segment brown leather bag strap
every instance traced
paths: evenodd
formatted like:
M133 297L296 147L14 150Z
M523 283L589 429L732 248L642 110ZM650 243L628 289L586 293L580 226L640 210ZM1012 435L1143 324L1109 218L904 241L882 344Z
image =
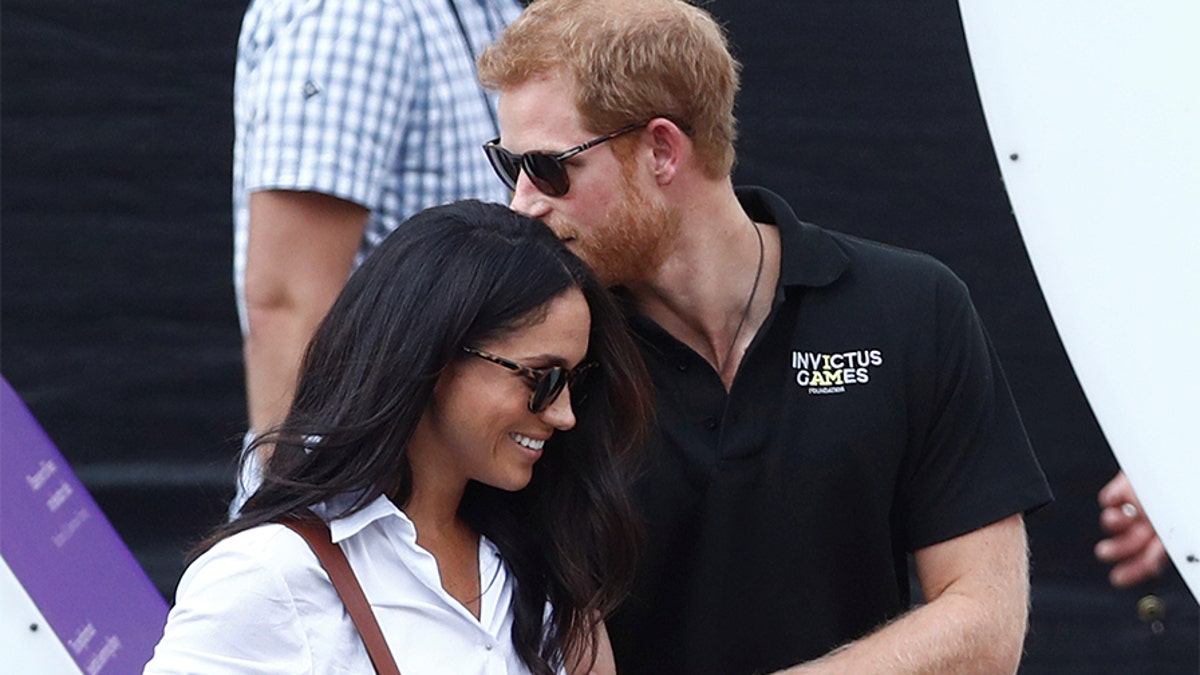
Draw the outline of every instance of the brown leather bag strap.
M318 519L290 520L281 522L304 538L325 569L344 604L365 645L375 670L380 675L401 675L371 608L344 553L339 545L333 543L328 525Z

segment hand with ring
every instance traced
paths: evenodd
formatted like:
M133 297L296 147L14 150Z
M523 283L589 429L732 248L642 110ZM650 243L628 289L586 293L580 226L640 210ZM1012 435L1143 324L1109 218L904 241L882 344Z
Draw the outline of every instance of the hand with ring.
M1099 491L1098 500L1101 507L1100 525L1110 535L1096 544L1094 551L1097 558L1102 562L1114 564L1108 579L1114 587L1123 588L1133 586L1160 574L1168 556L1160 538L1147 518L1139 500L1124 472L1120 472Z

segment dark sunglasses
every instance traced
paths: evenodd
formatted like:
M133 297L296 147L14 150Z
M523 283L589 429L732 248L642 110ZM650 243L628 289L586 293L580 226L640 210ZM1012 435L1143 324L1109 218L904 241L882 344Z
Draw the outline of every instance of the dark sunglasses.
M523 377L531 385L532 391L528 404L529 410L538 415L555 402L566 386L576 387L582 380L581 376L596 365L595 363L584 363L571 370L558 366L547 368L533 368L475 348L463 346L465 352L501 366Z
M566 165L562 162L591 148L628 133L646 126L650 121L646 121L624 127L561 152L551 153L536 151L523 154L515 154L499 145L499 137L484 144L483 148L494 170L508 188L515 191L520 172L523 169L535 187L544 194L554 197L564 196L569 190L570 184Z

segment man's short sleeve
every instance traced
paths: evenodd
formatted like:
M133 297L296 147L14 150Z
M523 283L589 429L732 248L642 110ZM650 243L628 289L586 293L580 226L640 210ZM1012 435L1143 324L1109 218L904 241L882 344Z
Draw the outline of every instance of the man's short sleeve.
M924 413L925 436L914 443L915 449L905 460L904 492L906 540L911 551L964 534L1012 515L1039 507L1051 499L1047 484L1030 446L998 358L962 282L947 271L937 286L936 364L930 378L929 407Z
M405 113L424 70L417 63L422 57L415 22L406 20L395 5L367 0L348 0L341 2L298 2L291 13L278 16L250 33L241 50L255 54L247 64L250 81L242 92L238 113L246 122L245 186L248 190L267 189L314 190L349 200L370 208L376 208L403 135Z

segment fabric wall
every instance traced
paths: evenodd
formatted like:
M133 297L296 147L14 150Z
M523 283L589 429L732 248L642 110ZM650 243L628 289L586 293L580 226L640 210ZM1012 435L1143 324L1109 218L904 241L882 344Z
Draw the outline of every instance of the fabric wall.
M231 233L229 210L233 52L244 1L136 2L132 0L3 0L0 195L0 369L48 431L168 599L182 570L184 551L221 513L232 490L234 454L244 425L239 338L230 279ZM1197 672L1197 607L1173 572L1130 592L1111 590L1090 550L1100 534L1094 493L1117 469L1055 335L1007 203L976 95L956 4L949 0L914 3L897 0L716 0L709 8L727 23L744 66L738 181L766 185L791 200L801 217L824 226L935 254L965 278L996 345L1036 450L1056 492L1057 502L1028 519L1034 568L1033 622L1023 673ZM1161 596L1168 610L1161 633L1139 620L1135 605L1150 592Z

